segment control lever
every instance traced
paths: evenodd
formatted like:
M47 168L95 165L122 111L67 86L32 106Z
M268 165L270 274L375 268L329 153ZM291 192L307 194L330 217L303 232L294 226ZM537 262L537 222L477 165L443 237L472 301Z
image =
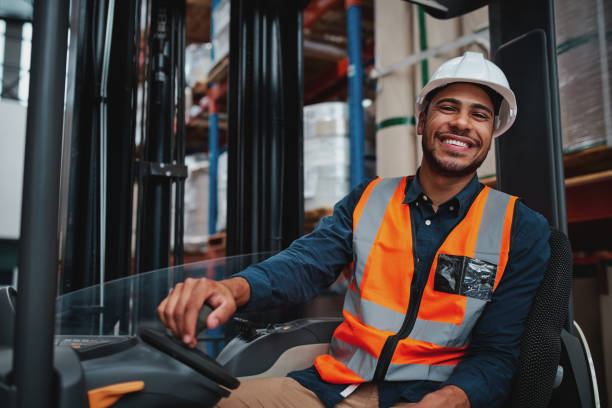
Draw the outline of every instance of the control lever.
M206 320L210 314L214 309L213 308L210 304L206 303L205 302L198 314L198 318L197 319L195 333L196 335L207 328Z

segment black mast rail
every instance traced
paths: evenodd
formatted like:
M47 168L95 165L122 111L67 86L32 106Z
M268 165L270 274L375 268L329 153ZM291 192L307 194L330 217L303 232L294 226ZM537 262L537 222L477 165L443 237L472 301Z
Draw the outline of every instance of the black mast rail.
M46 407L53 398L53 339L58 260L58 221L59 189L66 63L67 43L69 0L49 0L34 2L33 33L29 95L27 118L21 224L21 235L19 263L19 292L16 315L15 350L13 364L17 389L17 407Z

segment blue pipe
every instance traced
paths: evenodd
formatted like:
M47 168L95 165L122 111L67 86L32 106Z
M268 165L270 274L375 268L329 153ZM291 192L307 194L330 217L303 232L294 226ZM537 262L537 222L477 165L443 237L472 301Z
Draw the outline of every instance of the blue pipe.
M210 236L217 232L216 226L217 224L217 204L218 182L218 162L219 152L218 119L218 114L216 110L216 101L209 101L210 106L209 113L209 203L208 232ZM218 352L215 341L206 341L207 354L211 356L216 356ZM207 337L215 338L216 337L223 337L223 328L219 327L215 329L207 329ZM219 280L223 278L216 273L214 279Z
M213 45L211 48L211 61L215 61L215 50L214 43L212 40L214 36L215 20L212 16L215 10L219 5L221 1L222 0L212 0L211 10L210 29L210 40Z
M217 232L217 204L218 182L218 171L219 141L218 114L215 108L214 112L211 108L209 116L209 201L208 232L210 236Z
M364 115L362 102L363 98L363 77L364 73L362 59L362 38L361 34L362 24L361 6L357 4L351 4L347 10L347 41L349 65L348 70L349 126L350 145L351 175L350 180L352 189L363 181L365 177L365 164L364 155L365 151L364 142Z
M214 235L217 231L217 207L218 185L218 172L219 140L218 116L216 100L209 100L209 198L208 221L208 235ZM218 353L215 342L210 340L206 342L206 351L209 356L216 356ZM223 328L221 326L215 329L206 329L206 337L212 337L223 336ZM214 36L214 18L211 18L210 33L211 41ZM219 6L221 0L212 0L212 12ZM211 61L215 60L215 46L211 47ZM218 280L223 279L215 274L214 280ZM218 85L214 84L210 88Z

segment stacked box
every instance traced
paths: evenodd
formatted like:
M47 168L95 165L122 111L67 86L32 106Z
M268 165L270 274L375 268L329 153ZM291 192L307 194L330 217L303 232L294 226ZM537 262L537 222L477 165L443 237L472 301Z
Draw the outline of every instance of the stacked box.
M348 104L344 102L325 102L304 107L304 211L326 208L330 208L350 191L350 156L349 115ZM375 176L376 162L375 129L374 114L365 108L364 117L365 176L370 178Z
M212 6L211 28L212 48L212 54L213 66L216 64L229 54L229 42L230 32L229 28L230 22L230 0L214 0Z
M606 109L604 95L607 94L608 100L612 99L612 90L609 85L612 80L612 37L609 33L612 26L612 7L609 2L603 1L604 15L598 15L597 2L603 0L586 0L578 2L571 0L555 0L555 17L562 130L564 151L569 152L604 143L608 133L612 131L606 124L612 123L610 105ZM603 67L608 72L602 72Z
M217 219L216 228L217 232L225 231L227 226L227 211L228 177L228 154L226 149L218 156L217 183Z
M331 207L339 200L348 193L350 185L350 144L348 128L348 107L346 103L340 102L327 102L304 107L304 207L306 211L324 207Z
M197 82L206 83L208 73L212 67L212 61L211 57L212 47L211 43L193 43L186 47L185 52L185 77L187 84L191 87L195 86Z
M209 195L209 162L207 154L198 154L194 155L186 156L185 161L188 171L188 175L185 181L184 218L184 244L186 252L200 252L205 248L208 237L208 217Z

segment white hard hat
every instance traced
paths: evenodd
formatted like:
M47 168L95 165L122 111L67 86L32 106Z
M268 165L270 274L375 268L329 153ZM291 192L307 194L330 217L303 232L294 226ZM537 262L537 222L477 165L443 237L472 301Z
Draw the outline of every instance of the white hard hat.
M487 86L499 94L502 98L501 106L495 116L493 137L499 136L512 126L517 114L517 108L515 96L509 86L508 80L501 69L492 62L484 58L483 54L476 52L467 52L462 56L451 59L440 66L433 75L417 97L415 115L418 121L421 111L426 108L426 97L431 91L449 84L459 82L469 82Z

